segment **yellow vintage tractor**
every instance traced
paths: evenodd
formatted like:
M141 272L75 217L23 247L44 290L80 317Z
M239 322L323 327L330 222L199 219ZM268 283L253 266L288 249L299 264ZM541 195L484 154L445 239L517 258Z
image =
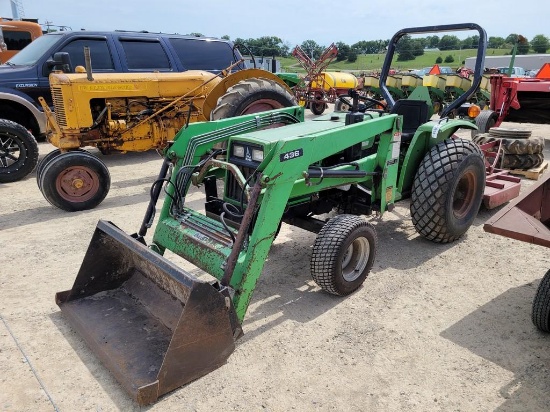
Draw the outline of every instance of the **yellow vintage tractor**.
M141 73L93 74L89 64L78 73L71 74L55 72L50 75L50 83L55 111L51 111L44 99L40 99L48 120L48 141L58 148L45 156L37 166L37 183L44 196L52 205L67 211L76 211L94 208L106 197L110 187L110 174L105 164L97 157L81 148L94 146L104 154L115 152L163 150L182 127L192 122L213 120L293 106L297 102L288 86L274 74L260 69L247 69L231 72L233 66L243 64L238 61L218 75L204 71L192 70L181 73Z

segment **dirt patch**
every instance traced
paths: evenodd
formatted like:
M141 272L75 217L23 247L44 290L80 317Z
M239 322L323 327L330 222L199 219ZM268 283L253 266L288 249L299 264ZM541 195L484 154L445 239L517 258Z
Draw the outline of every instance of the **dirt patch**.
M270 253L243 325L245 334L226 364L205 377L171 393L146 410L157 411L268 410L275 411L302 410L339 411L352 410L462 411L483 410L550 410L550 336L537 332L530 320L531 302L540 279L550 267L548 249L483 232L483 223L496 212L482 209L468 233L456 243L441 245L422 239L412 226L407 200L379 219L373 218L379 239L379 250L371 273L361 290L343 299L323 293L310 278L309 265L314 234L284 225ZM109 195L97 209L71 214L52 207L40 194L33 174L21 181L0 186L0 411L140 410L70 327L54 302L54 293L71 288L98 219L110 220L127 233L136 233L146 208L150 189L162 162L155 152L100 156L109 167L113 182ZM550 138L550 126L522 124L539 137ZM54 148L47 143L40 143L41 158ZM523 179L522 190L533 184L533 180ZM548 140L545 156L550 159Z

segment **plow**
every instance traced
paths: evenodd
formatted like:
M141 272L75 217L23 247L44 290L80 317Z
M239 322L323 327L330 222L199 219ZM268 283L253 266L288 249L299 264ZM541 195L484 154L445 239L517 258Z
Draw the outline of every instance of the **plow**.
M350 90L347 97L339 96L350 109L332 113L304 122L304 107L296 106L204 122L191 123L182 128L164 149L162 166L151 190L151 198L138 231L127 235L112 222L99 220L72 288L56 294L56 302L68 321L137 403L143 406L223 365L234 350L237 341L242 335L246 313L272 245L283 223L315 233L310 265L311 278L324 293L343 297L361 289L374 263L379 242L374 227L365 217L374 213L382 215L395 209L395 203L409 198L413 226L420 236L437 243L451 243L462 237L472 225L483 200L486 172L483 151L470 140L457 138L454 133L460 128L475 129L474 123L453 116L431 121L429 92L419 87L407 98L395 102L386 87L386 78L398 40L407 34L465 30L476 30L483 45L488 38L480 25L468 24L401 29L391 40L380 80L382 102ZM199 270L200 276L173 263L170 257L175 254ZM481 82L484 49L480 52L472 88ZM186 200L197 191L205 201L202 208L193 208ZM464 94L445 109L458 110L466 99ZM165 193L159 214L156 207Z

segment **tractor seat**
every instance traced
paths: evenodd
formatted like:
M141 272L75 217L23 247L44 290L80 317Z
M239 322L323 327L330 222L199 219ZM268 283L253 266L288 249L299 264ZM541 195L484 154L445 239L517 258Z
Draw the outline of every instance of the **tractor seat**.
M428 121L429 111L428 104L422 100L414 100L402 99L396 101L389 114L397 114L403 116L402 136L401 137L402 141L411 141L418 127Z

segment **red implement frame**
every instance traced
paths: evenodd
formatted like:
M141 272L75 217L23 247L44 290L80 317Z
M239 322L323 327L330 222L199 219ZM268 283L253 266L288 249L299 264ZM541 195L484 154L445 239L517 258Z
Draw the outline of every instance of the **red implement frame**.
M519 196L521 185L521 178L512 176L505 170L500 169L496 167L503 151L501 147L501 141L496 141L479 145L485 156L486 176L486 185L483 198L483 204L487 209L491 209L501 205Z
M491 109L497 113L498 117L494 126L499 127L503 121L515 121L509 118L513 112L522 109L522 104L517 94L538 94L546 100L550 100L550 79L540 78L513 78L501 75L491 75L490 81L491 87L490 105ZM536 116L533 112L533 117L530 121L534 123L547 123L550 119L550 115L544 115Z
M550 247L550 174L543 179L529 188L522 196L499 212L485 223L484 228L485 231L514 239L547 247Z

